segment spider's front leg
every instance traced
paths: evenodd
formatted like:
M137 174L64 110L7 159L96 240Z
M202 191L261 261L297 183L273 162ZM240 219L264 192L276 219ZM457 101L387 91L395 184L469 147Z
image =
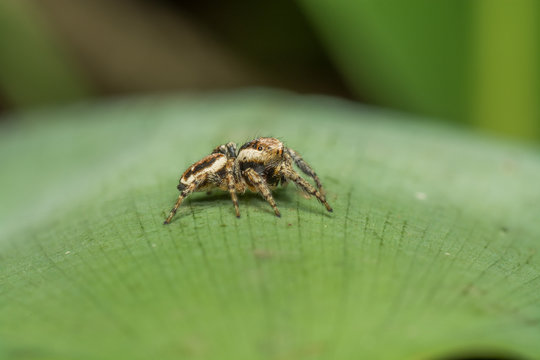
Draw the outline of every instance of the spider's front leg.
M276 216L281 217L281 215L278 209L274 199L268 186L264 178L252 168L247 168L243 173L249 181L272 207L274 211Z
M319 192L316 188L304 179L293 169L291 165L283 165L279 171L281 173L285 176L285 178L290 180L294 182L302 191L309 195L315 196L326 208L330 212L334 211L333 210L326 200L325 196Z
M290 158L296 164L300 170L313 179L320 193L324 197L325 195L325 191L322 186L320 180L315 172L303 159L297 152L290 148L285 148L285 156Z

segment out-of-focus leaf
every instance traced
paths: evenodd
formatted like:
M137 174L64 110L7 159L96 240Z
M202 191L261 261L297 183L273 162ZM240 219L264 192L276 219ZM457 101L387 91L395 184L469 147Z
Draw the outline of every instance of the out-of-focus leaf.
M88 96L91 92L90 85L62 47L59 39L55 39L46 25L33 6L24 1L12 0L5 0L0 2L0 90L10 105L21 107L70 101Z
M361 96L379 104L456 122L469 123L484 130L525 139L539 139L540 135L540 73L537 65L540 60L539 2L532 0L510 2L503 0L458 1L452 0L429 1L425 0L345 1L300 1L300 4L323 40L329 52L351 86Z
M299 1L321 35L330 53L352 87L359 93L377 103L431 116L462 121L468 118L471 96L471 85L468 71L471 64L470 37L473 23L469 21L471 4L465 1L440 0L436 2L421 0L401 1L397 0L377 1L355 1L339 0L331 3L323 1Z
M510 3L503 0L482 0L475 3L475 18L476 24L473 47L476 57L472 72L475 83L472 106L472 122L477 126L491 131L522 138L536 140L540 139L540 74L538 67L540 60L540 3L533 0L524 0ZM503 21L505 26L499 26Z

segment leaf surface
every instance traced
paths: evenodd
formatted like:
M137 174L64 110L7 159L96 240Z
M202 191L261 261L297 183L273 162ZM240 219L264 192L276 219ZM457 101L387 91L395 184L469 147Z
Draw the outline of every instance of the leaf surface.
M170 359L254 359L437 358L471 352L536 357L540 354L540 261L538 256L540 232L540 164L538 150L482 137L451 128L437 127L404 116L322 97L306 97L262 91L193 97L127 100L21 114L0 135L1 190L0 227L0 355L5 358L56 359ZM274 192L282 217L276 219L269 205L253 193L240 196L241 219L236 219L228 194L195 194L184 203L169 227L161 224L179 194L175 188L180 174L217 145L230 141L241 143L258 136L275 136L300 153L316 170L326 188L334 213L330 214L314 199L304 199L292 186Z

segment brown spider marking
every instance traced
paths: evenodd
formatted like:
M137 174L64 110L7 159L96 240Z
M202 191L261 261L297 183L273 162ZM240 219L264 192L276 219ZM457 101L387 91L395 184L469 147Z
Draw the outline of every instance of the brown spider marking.
M175 204L163 224L169 224L183 200L193 192L208 191L217 188L229 192L235 208L236 216L240 217L237 197L237 193L243 193L247 190L261 194L266 201L271 205L276 215L281 216L271 192L280 184L284 187L290 180L308 197L314 196L325 206L328 211L333 211L326 200L325 192L317 175L295 150L285 147L281 141L275 138L259 138L243 144L237 152L237 144L231 143L221 145L215 148L212 153L194 164L185 171L181 177L177 188L181 192ZM312 178L317 186L315 187L300 176L293 168L293 162L305 174Z

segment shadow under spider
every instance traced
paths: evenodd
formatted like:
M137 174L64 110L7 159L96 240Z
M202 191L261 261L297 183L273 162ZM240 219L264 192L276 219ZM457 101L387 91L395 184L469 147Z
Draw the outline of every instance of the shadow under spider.
M288 192L286 188L279 188L271 192L277 204L278 208L287 207L291 210L294 210L297 206L302 211L325 216L329 218L331 217L324 208L324 207L319 210L313 207L309 206L301 202L297 202L295 197L292 197L289 190ZM230 204L234 214L234 209L229 192L215 190L210 193L200 193L194 194L186 200L186 203L194 207L206 205L212 202L221 201L228 201ZM253 205L258 209L273 215L275 214L269 204L262 198L260 194L247 191L243 194L238 194L238 198L241 216L242 214L242 206L251 206ZM319 202L313 197L309 200L314 200L318 203ZM254 202L252 201L256 198L258 201ZM297 196L302 196L299 193Z

